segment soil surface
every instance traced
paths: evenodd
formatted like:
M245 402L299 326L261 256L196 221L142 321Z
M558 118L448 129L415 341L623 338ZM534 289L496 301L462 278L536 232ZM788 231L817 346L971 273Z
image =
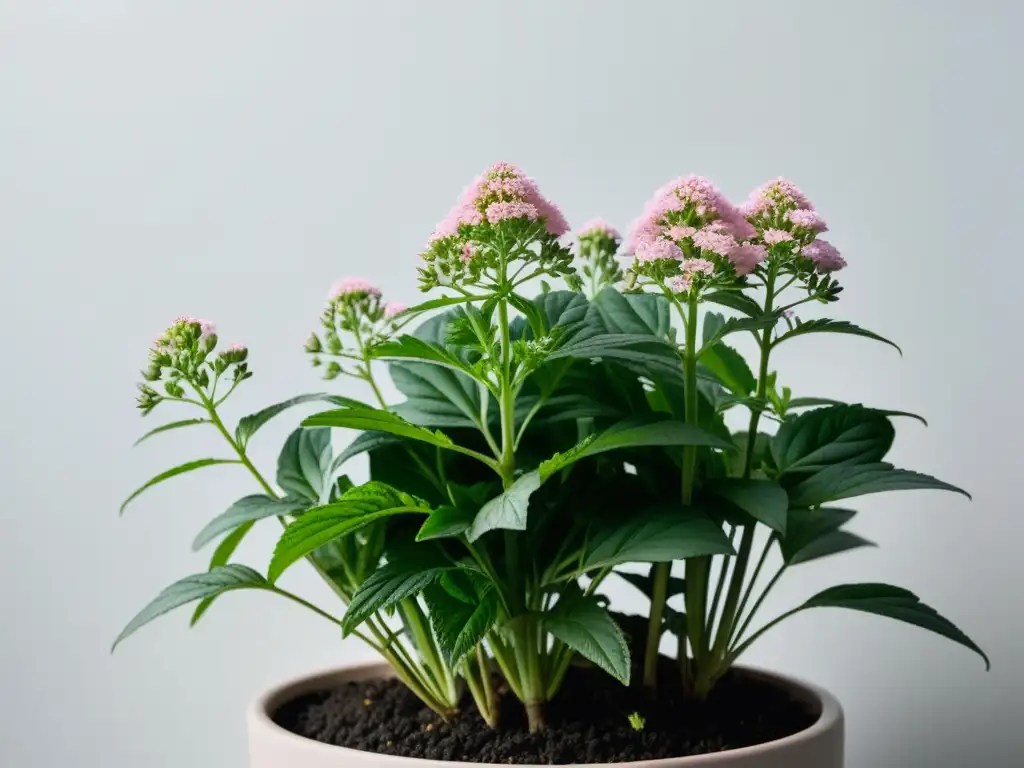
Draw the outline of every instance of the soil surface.
M557 699L547 705L548 729L539 734L527 733L523 708L511 694L502 695L500 728L489 729L476 711L472 699L466 696L459 713L446 722L424 706L398 680L379 680L347 684L337 689L307 695L283 705L273 718L279 725L302 736L330 744L379 753L437 760L513 764L554 764L622 762L704 754L767 742L804 730L815 722L820 714L770 683L734 672L722 679L705 702L698 704L684 698L674 662L665 659L657 702L650 701L640 688L625 688L601 670L587 667L572 668ZM634 730L627 719L634 711L646 719L643 730Z

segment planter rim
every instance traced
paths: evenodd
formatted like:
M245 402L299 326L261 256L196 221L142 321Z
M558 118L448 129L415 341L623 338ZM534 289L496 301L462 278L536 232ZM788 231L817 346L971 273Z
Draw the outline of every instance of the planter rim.
M328 668L298 676L276 685L251 702L247 715L249 728L263 730L282 742L290 742L308 751L314 750L323 756L336 758L339 765L346 765L344 761L370 755L381 764L397 768L413 764L418 768L450 768L454 766L496 766L500 764L435 760L384 754L327 744L291 732L273 721L272 713L283 704L303 694L328 688L335 684L356 679L391 678L395 676L391 667L383 662L363 662ZM810 740L837 727L843 721L843 711L837 699L824 689L796 678L755 667L737 664L736 669L776 682L803 698L820 706L822 715L809 727L789 736L760 744L716 753L633 762L564 764L568 767L600 766L604 768L681 768L690 764L709 765L730 765L743 759L772 753L789 745ZM547 768L543 766L522 765L518 768Z

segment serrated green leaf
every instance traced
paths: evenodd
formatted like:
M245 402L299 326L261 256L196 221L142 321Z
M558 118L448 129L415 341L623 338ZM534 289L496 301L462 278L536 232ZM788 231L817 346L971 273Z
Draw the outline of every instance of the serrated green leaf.
M349 460L355 456L387 446L398 444L402 441L399 436L383 432L371 431L361 432L334 460L331 469L332 475L336 472Z
M778 315L773 314L768 316L726 319L716 313L706 313L702 347L698 352L698 357L702 356L727 336L734 333L746 331L754 332L773 327L778 323ZM712 317L716 318L712 323L707 322Z
M406 558L387 563L371 573L356 591L342 620L343 637L349 635L365 621L379 611L385 610L398 604L404 599L417 596L429 585L437 581L445 571L453 568L440 557L424 556L410 560Z
M671 308L669 302L662 294L624 294L612 286L602 290L591 302L587 317L587 323L601 332L611 334L632 334L640 336L651 336L661 339L669 339L671 332Z
M289 566L337 538L350 534L375 521L401 514L429 514L432 510L422 501L375 480L348 491L336 502L309 510L287 527L277 543L268 572L268 579L274 583Z
M719 342L712 346L703 350L701 356L701 366L708 371L730 391L739 396L748 396L755 390L756 380L745 360L737 351L723 343Z
M206 467L223 464L240 464L237 459L205 458L184 463L159 474L152 478L136 490L122 503L119 512L123 513L128 504L148 489L173 477Z
M312 503L322 502L330 481L332 465L332 454L331 433L329 429L323 428L312 429L298 428L288 437L279 455L277 469L277 483L289 497L306 500Z
M623 420L596 435L587 438L566 451L555 455L540 465L539 472L542 483L557 472L582 459L615 449L637 447L662 446L704 446L734 451L734 445L707 431L681 421L655 416Z
M978 653L986 662L986 669L990 668L990 662L986 654L964 633L951 622L929 606L921 602L915 594L905 589L885 584L864 583L841 585L827 589L811 598L802 605L801 609L825 607L846 608L888 617L926 629L962 645Z
M787 565L796 565L854 549L865 547L876 547L875 543L845 530L834 530L815 539L796 551L785 561Z
M410 335L404 335L396 339L390 340L374 346L370 351L371 357L378 360L399 361L408 361L440 366L472 376L473 371L458 355L442 346Z
M817 472L787 489L791 504L798 507L810 507L833 501L869 494L900 490L944 490L959 493L970 499L970 494L962 489L925 474L894 468L891 464L880 462L868 464L832 466Z
M885 414L862 406L841 404L809 411L783 424L771 442L771 453L777 468L782 473L813 472L840 464L866 464L880 461L891 447L896 433Z
M802 322L798 321L794 328L778 337L772 344L773 348L788 339L812 333L832 333L854 335L879 341L893 347L902 355L901 349L893 342L875 333L859 327L847 321L843 321L820 318Z
M262 575L247 566L234 564L222 566L211 571L191 575L180 580L166 588L131 620L113 643L112 650L122 641L137 630L154 619L176 608L197 600L212 598L229 591L241 589L271 589L270 585Z
M616 570L612 572L633 586L649 599L653 593L653 580L650 574L641 574ZM685 579L670 576L668 585L667 596L668 598L685 593Z
M760 479L719 478L709 481L707 488L707 492L737 507L753 518L781 534L785 535L789 502L785 489L773 481Z
M710 302L736 310L752 318L760 317L763 313L763 309L759 303L740 291L717 291L702 295L703 301Z
M254 525L253 521L239 526L226 536L215 549L208 567L208 571L212 571L217 568L228 564L232 556L242 541ZM190 627L195 626L217 597L211 596L201 600L195 609L190 620Z
M440 431L434 431L412 424L394 413L374 408L346 408L319 413L309 417L303 423L303 427L323 427L346 428L383 432L423 442L443 448L449 448L454 444L449 437Z
M838 530L857 514L854 510L826 507L819 508L791 508L787 514L787 525L785 534L779 537L780 547L784 562L788 563L796 557L799 552L812 545L818 540Z
M262 426L281 413L290 408L304 403L329 400L334 397L325 393L312 393L298 396L263 409L254 414L242 418L239 422L236 429L236 439L242 446L246 445L251 438Z
M204 418L196 418L184 420L176 421L159 426L147 432L143 435L134 443L133 447L138 445L152 436L180 428L202 424L213 424L211 420Z
M197 551L222 534L233 530L245 523L249 523L269 517L284 516L304 509L309 506L309 501L294 499L278 499L262 494L245 496L235 502L223 513L212 520L196 537L192 545L193 550Z
M721 526L715 523L699 508L667 505L653 509L632 511L627 519L593 526L588 536L587 547L580 570L584 572L631 562L670 562L675 560L717 554L735 554L733 549Z
M498 618L499 600L490 584L479 581L476 592L477 601L475 605L470 605L452 596L438 585L433 585L424 590L424 598L428 606L431 624L441 652L449 666L456 668L494 626Z
M473 542L485 533L495 529L526 530L530 495L540 487L541 481L539 472L535 470L521 476L504 492L486 503L475 517L466 535L469 541Z
M594 596L585 596L577 588L567 591L551 611L543 617L543 627L555 637L585 658L610 674L624 685L628 685L630 677L630 653L625 637L606 609L599 604Z
M422 541L441 538L450 538L459 536L465 533L472 524L477 514L477 510L466 508L459 508L449 505L445 505L434 510L423 524L417 534L416 541Z

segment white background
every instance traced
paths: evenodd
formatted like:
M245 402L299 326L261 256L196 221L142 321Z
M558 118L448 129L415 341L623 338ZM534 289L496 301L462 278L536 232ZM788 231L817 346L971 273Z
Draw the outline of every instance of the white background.
M248 342L256 375L232 401L232 417L320 385L300 349L332 281L349 273L367 276L394 298L414 301L417 252L466 182L496 159L520 163L576 224L598 214L625 228L652 191L670 177L705 173L737 200L765 179L785 174L803 187L825 214L849 263L839 315L897 339L906 354L859 339L823 336L781 348L777 365L796 392L921 412L932 426L901 421L893 460L967 487L975 501L938 493L905 493L860 500L856 530L882 546L801 567L783 582L767 611L780 610L835 582L879 580L912 588L970 633L993 657L990 674L969 651L919 630L870 616L830 611L802 614L764 638L747 660L814 680L836 692L847 708L850 768L1020 765L1024 755L1021 466L1020 246L1022 5L1011 2L640 2L457 2L2 0L0 7L0 419L2 450L0 764L9 768L244 766L244 706L251 696L283 677L368 655L318 618L269 595L238 593L222 600L191 633L184 611L148 627L110 657L108 644L131 615L168 582L204 567L208 554L188 551L194 533L253 484L231 468L205 470L152 491L118 520L118 502L144 479L181 460L223 452L212 434L181 432L130 450L146 425L133 408L135 382L150 340L179 313L215 318L224 339ZM259 433L255 457L268 471L295 413ZM275 531L268 525L246 542L241 555L263 569ZM298 567L288 585L327 606L331 596Z

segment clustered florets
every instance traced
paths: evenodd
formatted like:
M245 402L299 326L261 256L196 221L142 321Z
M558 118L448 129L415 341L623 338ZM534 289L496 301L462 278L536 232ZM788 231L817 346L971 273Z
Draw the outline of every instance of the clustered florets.
M753 272L769 258L783 264L809 284L814 273L828 273L842 268L846 263L834 247L816 237L828 227L805 195L789 181L778 179L755 189L744 206L736 207L705 178L690 176L671 181L656 192L630 230L624 250L635 259L627 282L635 289L645 280L680 294L717 285L724 287ZM824 280L825 287L834 286L830 280ZM701 263L700 271L694 268L695 263Z
M218 380L230 369L233 387L251 375L247 365L248 349L242 344L233 344L214 355L218 340L214 323L201 318L186 316L179 318L156 339L150 349L147 367L142 372L143 380L150 383L163 382L163 394L146 382L139 385L138 407L146 414L167 398L178 399L186 396L186 385L213 398Z
M361 358L367 348L390 337L397 327L407 307L404 303L396 301L384 302L381 290L364 278L348 277L336 283L328 293L328 303L321 317L322 336L313 331L304 343L304 350L313 356L312 361L314 366L321 366L323 362L321 355L345 358ZM333 379L345 372L345 367L338 360L331 360L324 368L325 379Z
M423 291L438 286L475 285L488 280L500 280L499 250L515 243L514 254L506 253L506 264L513 260L533 262L538 270L553 276L573 275L571 251L558 243L558 239L569 231L569 225L557 206L541 194L535 182L515 166L500 161L490 167L465 190L446 218L438 224L421 256L425 264L420 270L420 280Z

